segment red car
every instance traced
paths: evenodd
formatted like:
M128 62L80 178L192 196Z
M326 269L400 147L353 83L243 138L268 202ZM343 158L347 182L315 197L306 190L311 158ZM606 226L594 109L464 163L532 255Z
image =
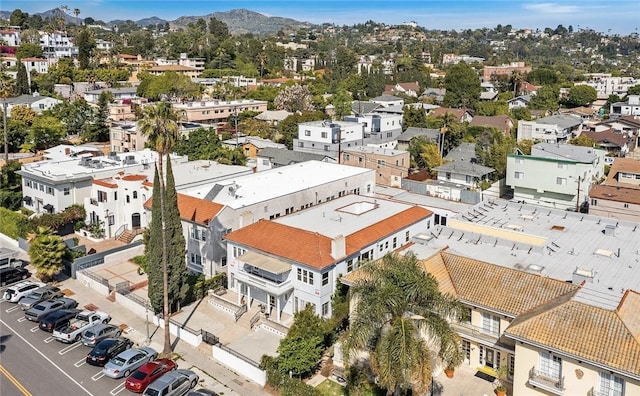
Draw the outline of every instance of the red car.
M140 367L127 378L125 382L125 387L131 391L137 393L142 393L149 384L164 374L177 368L177 364L172 360L164 358L161 358L154 361L146 363Z

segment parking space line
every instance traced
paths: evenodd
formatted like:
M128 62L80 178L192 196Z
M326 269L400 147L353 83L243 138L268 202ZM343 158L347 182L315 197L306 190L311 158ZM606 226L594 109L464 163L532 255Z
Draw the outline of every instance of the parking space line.
M55 340L52 336L47 337L49 338L44 339L45 344L46 343L49 343Z
M125 382L123 382L120 384L112 390L110 391L110 395L112 395L114 396L121 392L125 389Z
M36 326L30 329L30 331L34 333L38 331L39 331L39 326Z
M82 344L78 342L77 343L70 345L64 348L58 352L60 354L58 355L63 355L76 348L80 346Z
M6 313L10 313L15 311L19 309L21 309L17 305L13 307L6 310L5 311Z
M84 358L80 360L74 364L75 367L79 367L85 364L86 362L86 358Z
M21 317L16 320L21 323L22 322L23 322L27 320L26 317Z
M104 373L101 371L99 372L91 377L91 378L93 381L97 381L103 377L104 377Z

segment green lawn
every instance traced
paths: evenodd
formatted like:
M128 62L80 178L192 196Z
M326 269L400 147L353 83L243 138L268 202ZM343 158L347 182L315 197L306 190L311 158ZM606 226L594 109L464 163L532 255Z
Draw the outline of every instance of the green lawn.
M320 391L322 395L327 396L344 396L344 387L328 379L326 379L315 388Z

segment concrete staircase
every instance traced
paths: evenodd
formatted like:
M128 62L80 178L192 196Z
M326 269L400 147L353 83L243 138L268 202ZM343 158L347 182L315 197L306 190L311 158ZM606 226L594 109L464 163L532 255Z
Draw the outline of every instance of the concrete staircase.
M137 234L135 231L130 230L126 230L116 239L118 240L125 243L129 244L134 239Z
M241 316L237 322L237 326L238 325L244 328L251 328L250 323L251 318L257 313L261 310L258 303L254 303L250 309L245 313Z

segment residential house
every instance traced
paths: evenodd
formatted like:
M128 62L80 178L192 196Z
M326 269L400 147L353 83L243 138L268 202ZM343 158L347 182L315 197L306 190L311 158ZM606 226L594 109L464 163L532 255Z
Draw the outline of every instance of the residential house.
M257 154L256 162L257 172L261 171L299 163L309 161L316 161L333 163L337 163L336 160L326 155L302 152L285 149L274 148L270 147L266 147Z
M267 110L254 117L255 119L267 122L272 125L276 126L280 122L287 118L289 116L294 114L285 110Z
M640 116L640 95L627 95L625 102L618 102L610 104L610 117L614 118L622 116Z
M157 76L164 74L166 72L173 72L184 75L190 78L196 78L201 74L201 70L194 67L172 64L168 64L170 65L154 66L150 67L144 70L152 75Z
M361 146L357 148L344 150L340 159L341 164L366 168L375 170L376 174L376 184L391 187L401 187L401 179L407 176L410 164L410 155L408 151L382 148Z
M460 201L463 190L474 190L478 188L478 184L482 181L488 181L490 175L496 170L482 165L477 161L474 143L461 143L459 146L449 152L445 158L445 163L431 170L437 172L437 180L431 182L427 184L427 190L428 194L449 200Z
M403 150L407 151L409 148L409 144L413 138L423 136L432 142L439 145L440 135L440 129L433 129L413 127L409 127L397 138L398 144L396 148L399 150Z
M109 41L101 39L96 39L96 49L102 51L108 52L113 50L114 48L114 43L111 41Z
M25 66L28 76L30 83L31 77L31 73L34 72L41 74L45 74L48 73L49 64L50 64L48 59L42 58L31 57L27 58L23 58L19 61Z
M556 114L551 116L530 121L526 121L522 120L518 122L517 137L518 141L524 140L541 141L548 143L560 143L565 142L576 136L582 124L582 118L571 115Z
M608 154L619 157L625 157L629 152L635 148L635 137L625 132L619 132L612 128L600 132L589 131L584 131L580 134L590 138L596 142L598 147L607 151Z
M264 219L277 219L349 194L372 193L375 187L375 174L373 170L316 161L307 161L260 172L228 177L212 183L205 183L189 188L180 188L179 193L204 201L212 202L224 206L215 217L206 223L206 227L198 225L198 231L187 239L187 266L192 271L211 276L217 273L227 271L227 246L223 239L224 235L252 224ZM190 224L183 222L186 235L191 235ZM188 218L190 213L181 213L181 217Z
M294 151L321 154L325 154L337 160L340 151L353 147L365 145L364 138L365 127L363 123L339 121L312 121L298 124L298 137L294 138L293 145Z
M131 123L119 122L117 123L113 123L110 127L110 151L118 153L134 152L143 149L148 138L138 131L138 127L136 123Z
M637 222L640 217L640 161L629 158L616 158L613 163L605 181L598 185L593 186L589 193L590 204L589 213L604 217Z
M181 111L185 116L186 121L207 124L216 124L219 126L226 126L229 116L236 115L244 111L262 112L267 110L267 102L252 99L246 100L239 100L227 101L219 100L196 101L174 104L174 110Z
M583 81L575 83L575 85L587 85L592 87L596 90L598 99L608 99L610 95L617 95L621 97L625 96L629 87L640 84L640 79L636 79L632 77L617 76L615 77L608 73L587 73L584 75L587 79Z
M45 96L41 96L36 92L30 95L22 95L6 99L7 109L7 114L10 118L11 110L15 107L21 106L24 107L29 107L38 114L42 114L43 111L51 109L56 105L63 102L61 100Z
M370 99L370 102L378 104L382 106L383 107L400 106L400 107L404 106L404 99L391 95L387 95L383 94L383 95Z
M485 58L472 56L463 54L464 55L459 55L453 53L443 54L442 65L452 65L457 64L461 62L470 63L483 63L485 60Z
M528 107L529 103L530 103L531 97L530 95L522 95L508 100L507 103L510 111L511 109L523 107Z
M540 86L537 86L529 83L525 81L519 87L519 91L521 95L535 95L540 88Z
M450 113L454 116L456 120L462 123L465 122L471 122L473 118L473 114L468 110L464 108L460 109L441 107L434 109L430 112L428 116L436 118L443 116Z
M513 200L541 206L568 210L585 211L588 204L588 196L591 186L596 183L598 179L604 175L604 163L605 151L588 147L584 147L565 144L538 143L531 147L531 155L513 154L507 154L507 167L506 184L514 189Z
M595 109L588 107L575 107L577 108L565 109L561 109L559 112L562 114L567 114L577 116L581 118L585 123L591 120L595 119L598 113Z
M497 100L497 97L499 92L491 82L482 82L481 85L482 90L480 94L480 100L483 101L493 101Z
M528 74L533 69L529 66L526 66L524 62L512 62L509 64L505 64L497 66L484 66L483 71L482 82L490 82L494 75L506 75L511 76L514 72L518 72L522 75Z
M422 94L420 98L425 100L430 99L433 103L440 104L441 104L444 99L444 97L446 94L446 89L444 88L427 88Z
M363 101L357 100L352 102L351 107L353 115L357 116L374 112L379 109L383 107L381 104L369 101Z
M132 121L136 120L136 116L133 111L131 103L126 103L126 100L122 102L109 103L108 107L109 113L109 119L116 122L125 121Z
M286 57L284 60L284 70L295 72L301 71L306 72L315 71L315 58Z
M256 136L238 136L234 138L222 141L223 146L231 149L240 148L245 156L246 158L255 159L262 149L269 147L277 149L286 149L285 144L276 143L270 140L261 138Z
M249 306L258 303L266 305L269 316L280 321L283 314L291 315L311 304L315 314L328 319L332 314L331 300L338 279L358 268L364 262L378 258L409 243L412 236L431 228L432 212L418 206L352 194L314 206L306 210L272 220L263 220L226 235L229 288L238 294L238 303L245 299Z
M21 33L19 29L14 29L8 28L10 29L4 29L0 30L0 41L4 42L3 46L12 47L17 47L21 44L20 33Z
M100 96L104 92L110 92L113 97L113 100L117 102L121 102L124 100L134 101L138 99L137 93L137 89L134 87L123 87L121 88L109 88L90 90L85 91L83 95L84 96L84 100L88 102L88 103L97 104Z
M356 122L364 125L364 144L377 147L391 149L396 147L397 143L397 138L402 132L402 126L403 118L402 113L399 114L394 112L388 113L383 113L373 112L375 113L363 114L356 116L344 116L344 122Z
M384 90L383 95L390 95L394 96L400 94L405 95L409 97L417 97L420 90L418 82L411 82L397 83L393 85L386 85Z
M469 127L479 127L494 128L502 133L508 137L511 135L511 130L514 126L513 120L509 116L505 115L487 116L483 116L475 115L469 124Z
M40 41L39 43L43 51L43 55L47 58L53 58L57 59L65 57L74 58L78 58L79 48L73 44L73 38L69 37L64 31L56 31L52 32L40 31Z

